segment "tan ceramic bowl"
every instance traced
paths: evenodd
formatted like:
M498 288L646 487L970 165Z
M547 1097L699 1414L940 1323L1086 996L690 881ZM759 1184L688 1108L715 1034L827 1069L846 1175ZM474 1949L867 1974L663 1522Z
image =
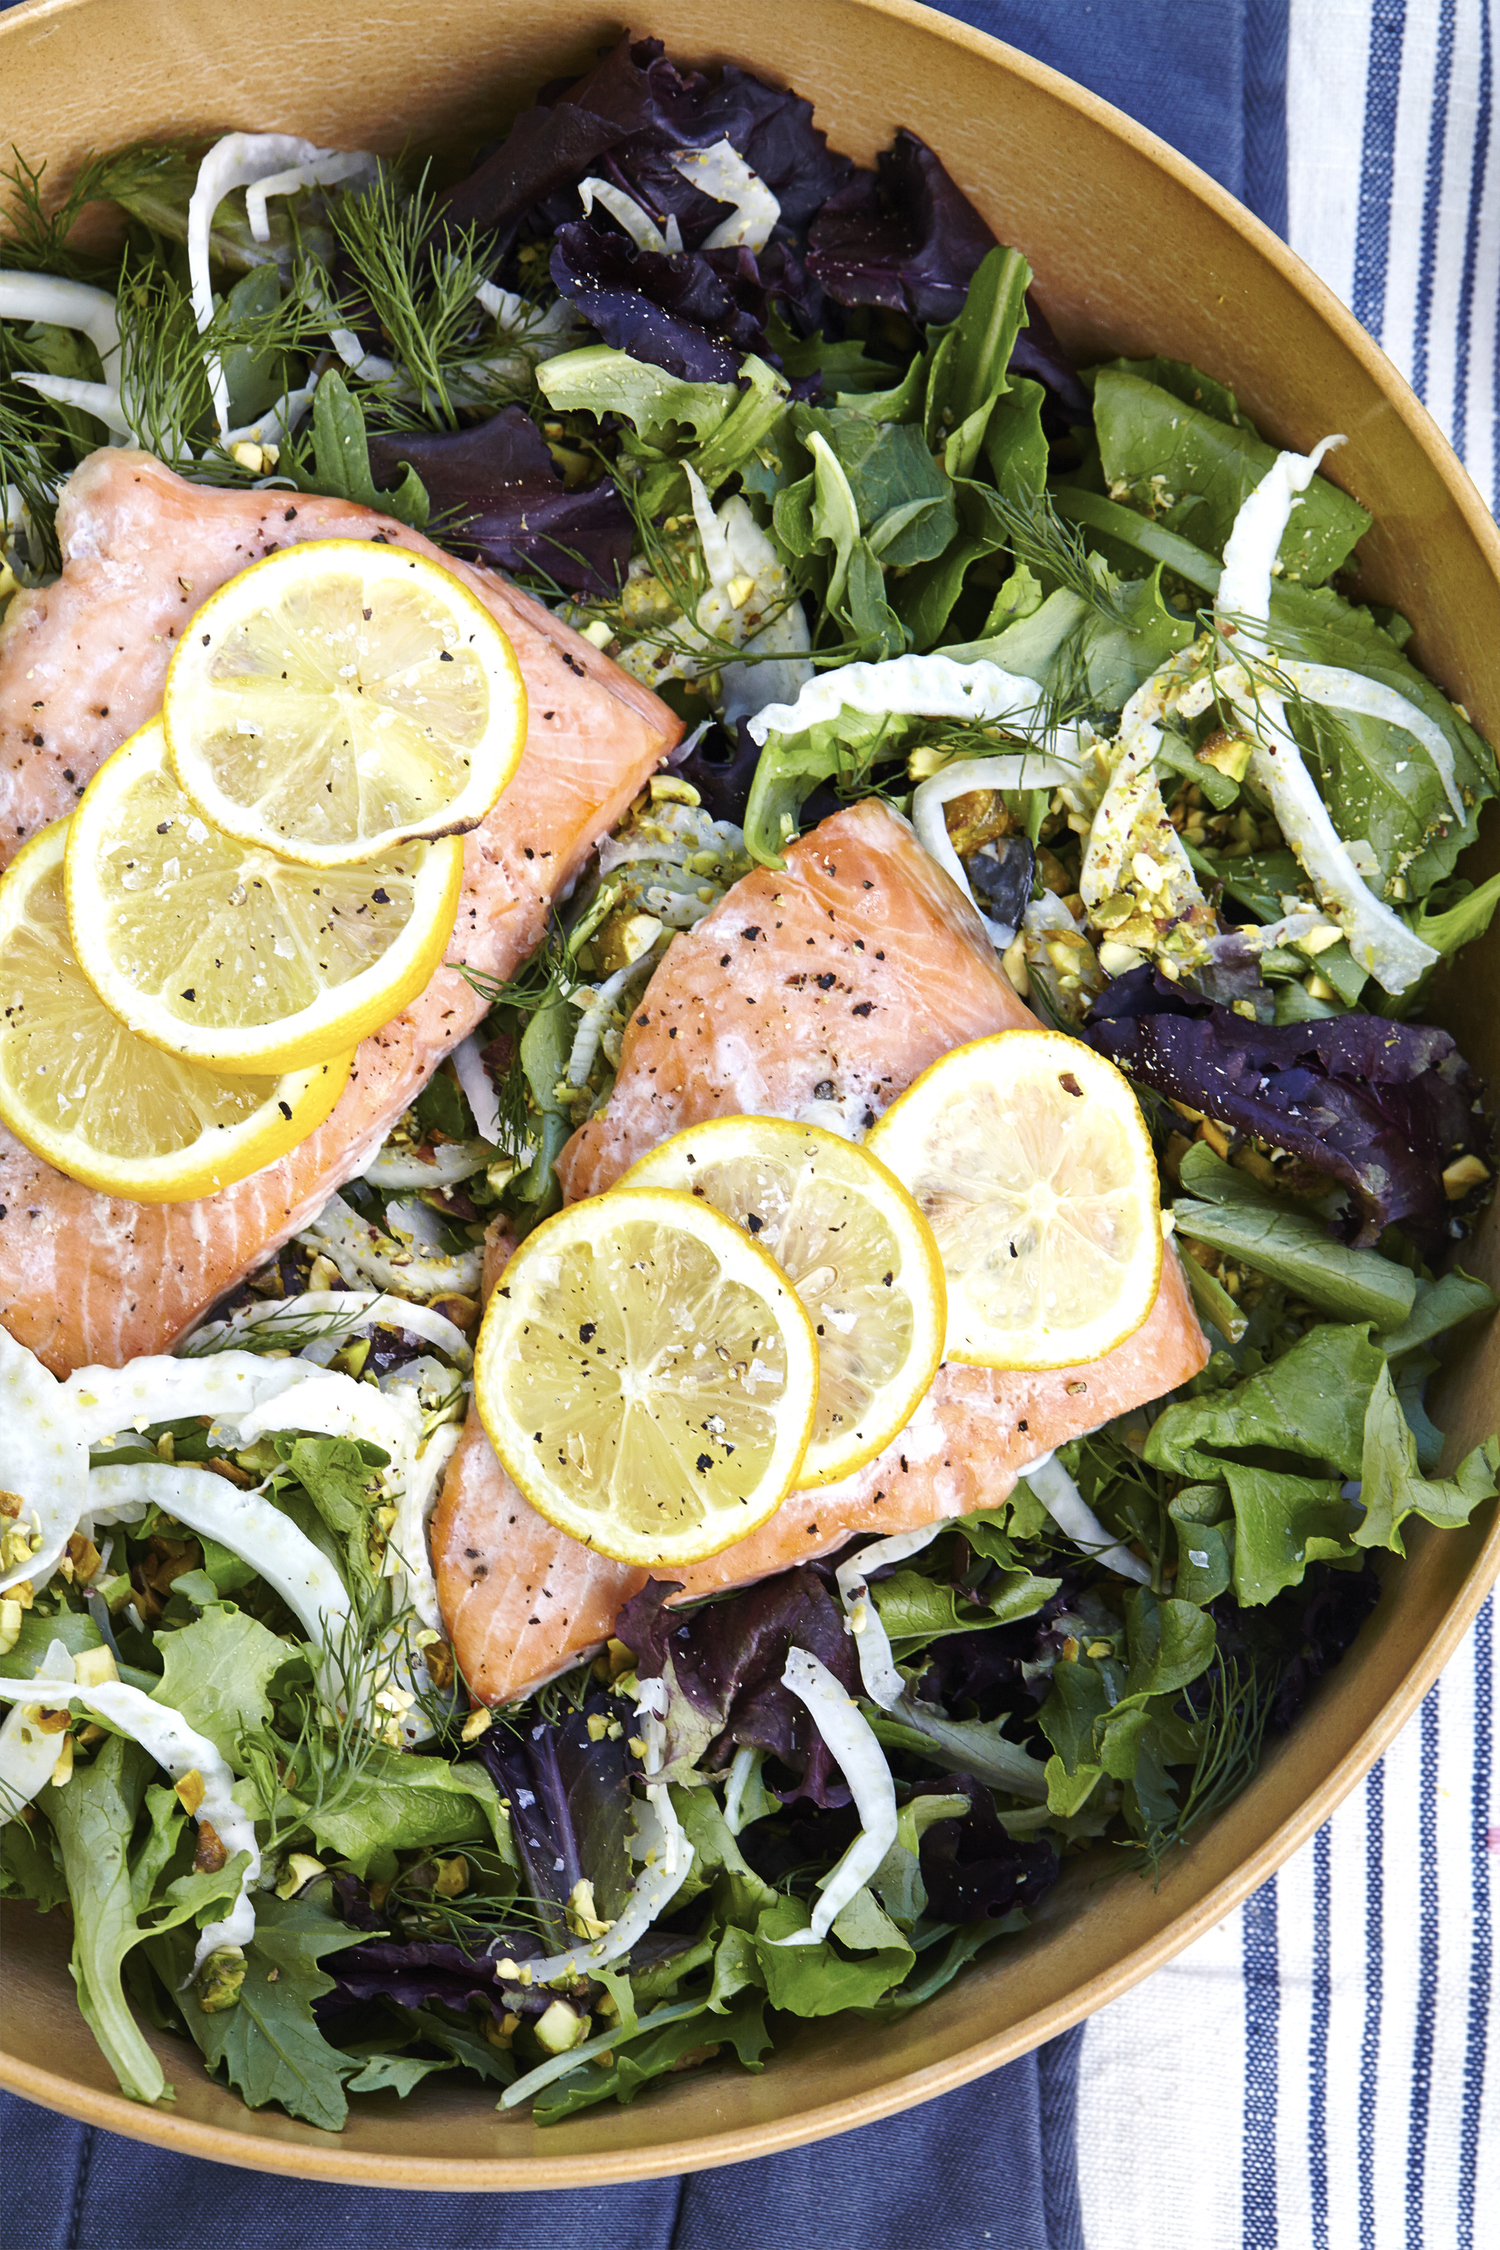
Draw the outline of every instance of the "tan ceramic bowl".
M600 2109L546 2131L494 2111L493 2096L436 2082L409 2099L361 2097L341 2137L247 2108L202 2073L195 2050L158 2039L176 2102L157 2112L124 2101L74 2005L63 1918L12 1914L0 2079L34 2101L189 2154L350 2183L454 2189L596 2184L731 2162L845 2130L938 2095L1029 2050L1118 1995L1227 1913L1318 1827L1412 1714L1500 1569L1500 1534L1491 1509L1467 1532L1418 1532L1354 1649L1246 1794L1152 1886L1074 1864L1034 1928L970 1970L933 2003L874 2036L861 2020L810 2026L778 2051L763 2076L717 2065L650 2092L629 2109ZM1454 456L1402 380L1341 306L1269 233L1200 172L1119 113L1019 53L900 0L642 0L631 27L660 35L679 60L747 64L810 95L834 144L866 162L902 123L932 142L1003 240L1026 251L1054 326L1079 355L1162 353L1194 361L1229 383L1266 434L1303 448L1331 429L1350 433L1333 472L1376 516L1364 546L1366 591L1414 619L1418 657L1493 741L1500 740L1500 536ZM582 68L621 25L608 11L563 0L369 0L361 10L308 10L300 0L261 0L252 29L229 0L33 0L0 20L1 138L66 175L89 148L238 127L295 131L325 145L448 149L491 133L547 80ZM1446 1013L1474 1062L1500 1084L1500 929L1470 955ZM1455 1451L1480 1439L1500 1397L1500 1329L1455 1358L1440 1399ZM1477 1263L1500 1269L1500 1231L1492 1213Z

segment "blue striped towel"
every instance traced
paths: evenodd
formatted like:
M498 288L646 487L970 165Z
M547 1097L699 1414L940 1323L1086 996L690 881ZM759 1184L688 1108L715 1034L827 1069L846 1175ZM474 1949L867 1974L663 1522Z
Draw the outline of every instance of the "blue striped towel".
M1471 2250L1500 2241L1500 2067L1485 2064L1495 2013L1492 1892L1500 1843L1492 1757L1493 1601L1413 1720L1363 1784L1301 1853L1226 1923L1087 2025L1080 2069L1077 2158L1087 2250L1152 2250L1187 2242L1219 2250ZM1488 504L1500 511L1500 169L1494 0L1246 0L1249 21L1286 53L1285 110L1247 117L1244 193L1380 340L1446 432Z

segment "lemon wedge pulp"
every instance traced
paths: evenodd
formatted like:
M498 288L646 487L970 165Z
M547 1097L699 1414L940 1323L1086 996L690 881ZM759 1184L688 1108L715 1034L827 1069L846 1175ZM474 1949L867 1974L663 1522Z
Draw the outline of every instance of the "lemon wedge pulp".
M133 1033L104 1007L76 964L67 927L63 874L67 821L47 828L22 849L0 882L0 1117L24 1144L54 1168L98 1191L142 1202L190 1200L205 1196L276 1160L315 1129L332 1109L348 1076L353 1053L280 1076L232 1076L175 1059Z
M523 1494L550 1524L617 1561L657 1569L699 1562L750 1535L774 1513L796 1478L810 1432L817 1394L817 1357L811 1326L793 1287L776 1263L730 1220L697 1198L668 1190L620 1188L560 1211L526 1237L491 1295L475 1352L476 1405L498 1456Z
M948 1296L947 1357L1004 1369L1040 1370L1100 1359L1139 1329L1155 1301L1163 1257L1158 1176L1150 1138L1130 1084L1113 1065L1062 1033L1013 1029L953 1050L916 1079L873 1126L865 1143L905 1183L932 1229L943 1260Z
M761 1116L727 1116L684 1129L639 1160L621 1184L685 1189L733 1219L779 1262L799 1292L814 1327L819 1359L819 1394L814 1430L798 1479L799 1487L827 1484L848 1475L881 1452L905 1425L929 1386L944 1351L946 1296L941 1258L929 1226L898 1179L864 1148L818 1127Z

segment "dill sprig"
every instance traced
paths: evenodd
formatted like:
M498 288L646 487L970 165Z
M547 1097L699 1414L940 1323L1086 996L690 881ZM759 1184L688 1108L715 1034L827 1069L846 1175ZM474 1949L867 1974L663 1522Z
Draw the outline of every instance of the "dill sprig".
M567 934L559 918L553 917L541 945L511 978L502 980L464 966L464 978L493 1011L509 1012L512 1022L503 1026L513 1042L510 1060L503 1074L491 1073L500 1114L500 1149L511 1158L520 1158L535 1138L534 1103L521 1051L523 1026L547 1007L566 1000L579 985Z
M1194 1716L1201 1731L1199 1752L1174 1820L1151 1826L1142 1842L1134 1848L1156 1880L1168 1851L1191 1840L1192 1835L1236 1798L1255 1775L1279 1677L1277 1670L1251 1664L1244 1670L1231 1658L1220 1658L1207 1676L1207 1708Z
M5 232L0 235L0 261L11 267L53 273L69 278L94 279L111 261L70 248L70 237L84 207L102 201L128 201L180 163L183 152L174 145L142 145L107 155L91 154L84 159L65 193L51 211L46 208L45 164L33 164L12 146L12 165L0 168L0 180L11 192Z
M217 304L209 326L200 335L187 292L168 266L148 259L132 263L128 256L121 271L117 299L121 344L121 395L126 417L142 445L180 474L223 485L251 475L220 446L213 420L208 368L213 359L225 364L237 352L276 369L278 388L284 392L299 382L305 359L326 345L326 321L295 277L291 288L268 310L237 312L231 300Z
M458 234L439 226L436 198L429 190L427 167L408 195L395 172L387 167L369 187L329 201L329 222L352 270L357 289L387 342L402 375L415 391L419 425L438 423L457 429L460 404L472 403L476 382L484 388L484 374L472 365L485 318L475 295L493 263L493 248L475 227ZM368 390L399 423L409 402L400 397L400 385L376 385ZM360 325L358 308L350 312L351 324Z
M241 1324L230 1318L198 1332L177 1345L176 1357L201 1358L232 1350L261 1354L298 1354L311 1344L350 1332L347 1312L298 1313L293 1308L298 1300L293 1299L286 1307Z
M1102 617L1113 625L1129 624L1129 615L1124 599L1108 576L1094 570L1081 531L1061 517L1045 488L1025 501L998 489L991 494L992 505L1002 521L1015 559L1052 579L1087 602Z

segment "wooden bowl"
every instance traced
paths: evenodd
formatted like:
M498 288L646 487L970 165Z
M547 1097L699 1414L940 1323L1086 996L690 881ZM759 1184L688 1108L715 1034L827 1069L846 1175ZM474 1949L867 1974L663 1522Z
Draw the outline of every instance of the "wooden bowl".
M1027 2051L1120 1994L1225 1915L1315 1831L1413 1713L1500 1569L1500 1531L1489 1508L1468 1531L1417 1531L1353 1650L1237 1803L1151 1883L1074 1863L1033 1928L973 1967L934 2002L873 2035L859 2019L803 2027L757 2076L720 2064L546 2130L495 2112L493 2094L436 2081L410 2099L358 2097L338 2137L259 2111L205 2077L195 2050L157 2038L177 2100L148 2110L122 2098L73 2001L64 1918L12 1913L0 2080L33 2101L184 2153L353 2184L458 2189L593 2185L736 2161L849 2129L940 2094ZM1414 653L1492 741L1500 739L1500 536L1454 455L1398 374L1325 286L1208 177L1115 110L1014 50L901 0L649 0L630 20L684 62L738 62L810 95L834 145L865 162L904 124L930 141L1003 240L1025 250L1053 325L1078 355L1168 353L1225 379L1267 436L1303 448L1331 429L1350 434L1331 471L1376 517L1363 548L1363 589L1415 621ZM375 0L352 14L264 0L253 16L223 0L33 0L0 20L6 139L64 179L89 148L235 128L291 130L326 145L460 152L527 104L545 81L583 68L623 27L613 14L572 0ZM1444 1012L1476 1067L1500 1084L1499 929L1471 951ZM1500 1330L1456 1355L1438 1399L1456 1452L1481 1438L1500 1394ZM1466 1264L1500 1268L1495 1213Z

